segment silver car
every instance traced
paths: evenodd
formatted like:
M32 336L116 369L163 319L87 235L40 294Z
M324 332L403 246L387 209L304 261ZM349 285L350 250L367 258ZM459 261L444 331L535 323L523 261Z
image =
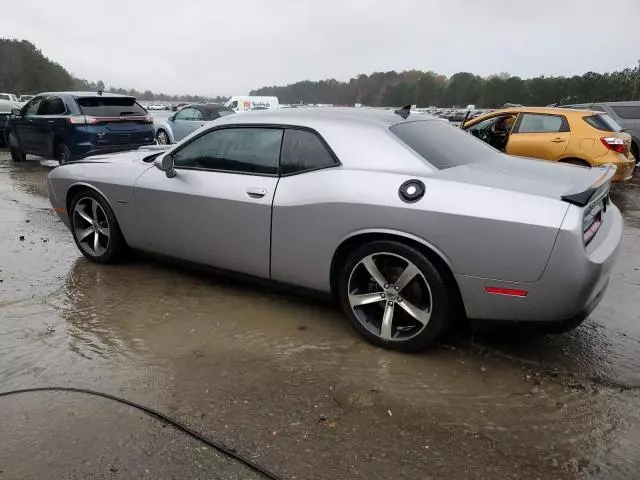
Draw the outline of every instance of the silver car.
M187 136L203 126L208 122L213 121L221 117L235 113L232 109L220 104L215 104L206 103L202 104L195 104L187 106L179 110L164 121L155 124L154 128L157 142L161 145L173 144L179 142Z
M451 324L455 312L461 311L472 319L532 322L560 327L575 326L596 306L605 290L621 239L623 219L607 195L615 168L585 168L509 157L444 122L405 110L391 111L334 108L269 111L223 117L201 129L166 151L140 150L69 163L53 170L49 177L51 204L71 230L79 250L92 261L106 264L120 260L129 249L140 250L330 294L338 300L352 324L370 343L409 352L427 347Z

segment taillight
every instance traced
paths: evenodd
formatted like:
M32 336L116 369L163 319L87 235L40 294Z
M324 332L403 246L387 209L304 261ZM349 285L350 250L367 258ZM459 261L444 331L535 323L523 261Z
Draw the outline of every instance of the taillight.
M73 116L67 117L68 122L73 125L86 125L95 124L100 122L100 120L94 117L90 116L82 115L78 115L80 116Z
M602 137L601 140L602 144L607 148L618 153L625 153L625 147L623 139L619 137Z
M147 123L151 124L153 123L153 119L151 115L146 115L144 118L143 123Z
M588 206L585 208L583 220L583 241L586 246L594 237L602 224L603 218L603 212L605 211L608 200L606 194L600 196Z

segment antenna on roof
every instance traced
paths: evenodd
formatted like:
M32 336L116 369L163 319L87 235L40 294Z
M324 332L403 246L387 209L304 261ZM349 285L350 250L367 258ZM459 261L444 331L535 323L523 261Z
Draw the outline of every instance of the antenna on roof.
M411 105L409 104L410 105L406 105L400 109L394 111L394 113L400 116L404 119L408 118L409 114L410 116Z

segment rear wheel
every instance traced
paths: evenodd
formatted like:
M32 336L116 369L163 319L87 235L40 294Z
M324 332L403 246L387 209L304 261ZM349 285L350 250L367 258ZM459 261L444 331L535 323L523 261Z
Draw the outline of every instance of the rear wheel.
M341 271L339 283L339 295L341 304L353 327L371 343L386 348L409 352L422 350L432 345L440 333L445 330L450 320L451 296L439 271L422 253L402 243L391 241L377 241L362 246L348 257Z
M167 132L161 129L157 132L156 138L159 145L168 145L171 143L169 138Z
M58 143L55 148L54 153L54 159L58 161L61 165L68 162L72 159L70 149L63 143Z
M20 147L16 137L15 137L13 133L9 133L8 139L11 157L14 162L22 162L26 160L26 155Z
M111 208L103 197L93 190L84 190L75 195L71 202L70 214L71 228L74 240L83 255L92 261L105 264L114 263L122 259L126 252L127 247Z

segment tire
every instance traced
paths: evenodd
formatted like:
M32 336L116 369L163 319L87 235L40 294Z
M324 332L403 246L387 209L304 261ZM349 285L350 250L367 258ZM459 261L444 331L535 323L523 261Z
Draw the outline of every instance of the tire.
M66 144L62 143L58 143L55 147L54 152L54 159L58 161L62 165L72 160L72 156L70 151Z
M577 159L565 159L567 160L562 160L561 163L569 164L579 166L590 168L591 168L591 165L587 162L583 160Z
M24 162L26 159L26 155L19 145L17 140L11 132L8 137L8 142L10 150L11 157L14 162Z
M420 351L432 346L440 334L445 331L451 321L453 295L448 289L440 272L422 253L411 247L395 241L376 241L364 245L348 256L340 271L338 290L339 301L352 326L369 342L380 347L406 352ZM408 281L403 281L403 273L413 272L407 276ZM397 282L398 290L394 284L386 282ZM389 319L385 326L385 318Z
M638 148L638 145L634 142L632 143L631 152L636 160L636 166L640 165L640 152Z
M156 139L159 145L170 145L171 143L170 139L167 132L163 129L159 129L156 135Z
M117 263L123 259L128 249L120 230L116 219L111 208L103 197L93 190L83 190L76 194L71 201L69 213L72 235L77 246L83 255L93 262L104 264L110 264ZM96 247L96 235L98 239Z

